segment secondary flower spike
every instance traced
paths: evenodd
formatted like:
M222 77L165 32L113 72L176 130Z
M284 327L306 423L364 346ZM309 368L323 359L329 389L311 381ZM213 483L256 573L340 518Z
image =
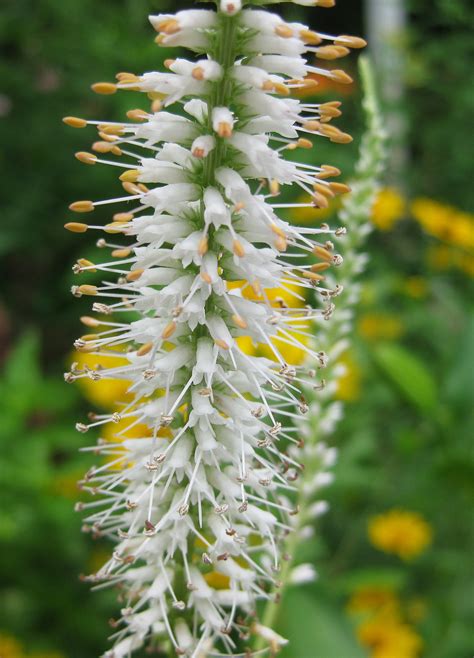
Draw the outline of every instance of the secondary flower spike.
M75 157L84 164L117 166L123 190L115 199L75 201L69 208L82 217L65 225L72 232L100 231L98 246L112 253L102 264L79 258L73 270L86 280L73 287L73 295L91 297L93 315L81 318L89 332L74 343L77 350L97 359L96 367L73 365L65 380L125 380L129 391L114 413L92 414L76 427L81 433L96 428L102 436L91 450L98 458L80 485L90 495L76 507L86 512L85 530L113 541L116 547L107 563L86 581L119 589L121 617L111 622L114 630L108 658L124 658L143 647L190 658L219 654L248 656L257 636L272 650L286 641L257 620L257 600L271 600L279 580L281 542L292 526L294 482L303 468L289 446L302 446L293 421L308 409L301 390L318 382L318 370L327 364L327 355L308 346L312 319L329 317L340 286L335 285L330 269L343 261L332 242L345 232L339 228L298 228L281 219L278 211L295 205L278 200L279 191L292 184L308 194L308 205L326 207L328 199L348 189L330 180L340 172L332 166L293 162L294 150L311 148L311 137L319 135L339 144L352 139L329 122L340 114L339 103L304 103L291 96L296 90L317 84L308 74L323 75L343 84L351 81L344 71L313 66L313 59L336 59L365 44L358 38L322 34L261 9L243 8L240 0L220 0L215 11L200 9L150 16L160 46L181 46L191 51L190 58L166 59L164 72L118 73L116 83L101 82L92 86L98 94L112 94L120 90L144 93L151 101L148 110L130 109L126 121L108 123L67 116L64 123L74 128L97 127L99 136L90 153L82 151ZM306 352L309 366L287 363L288 347ZM244 348L247 341L266 350L266 356L249 355ZM307 291L318 294L318 309L304 305ZM298 1L294 4L329 7L332 0ZM116 424L115 438L110 440L110 424Z

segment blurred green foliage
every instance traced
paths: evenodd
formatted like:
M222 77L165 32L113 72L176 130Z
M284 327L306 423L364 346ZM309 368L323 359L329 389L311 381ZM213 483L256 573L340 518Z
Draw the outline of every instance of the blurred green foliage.
M120 117L136 102L125 95L112 98L94 97L87 89L93 81L111 79L118 70L143 71L160 66L165 53L157 49L145 17L151 11L175 10L175 3L154 0L6 0L0 13L0 39L2 43L0 113L2 184L4 191L0 245L2 288L0 303L0 339L3 364L0 382L0 495L2 503L0 526L0 632L17 637L28 651L61 652L69 658L91 658L106 648L107 620L115 610L114 595L106 592L91 593L77 578L100 560L103 551L80 533L80 518L73 513L75 482L91 461L77 452L84 438L73 431L73 423L86 411L77 391L63 384L61 374L85 302L73 302L67 292L73 280L70 267L76 258L94 254L94 242L63 232L67 205L76 198L99 198L117 187L113 172L81 165L71 157L74 151L87 148L85 131L74 131L60 124L61 116ZM357 644L345 606L348 598L363 586L389 586L403 601L423 600L426 612L414 621L424 640L426 658L470 658L474 615L468 547L473 545L473 524L469 511L473 501L472 406L474 360L472 286L465 272L439 270L426 264L423 254L435 241L408 219L389 232L374 233L368 246L371 260L359 317L383 311L396 317L402 328L399 337L368 337L356 330L352 355L358 370L355 396L333 441L341 449L335 483L330 490L331 513L320 523L315 540L304 544L301 557L318 565L319 582L290 592L282 605L281 630L296 639L286 656L293 658L358 658L366 653ZM473 103L469 27L474 18L468 0L411 0L412 20L407 42L411 163L406 182L414 195L429 195L467 210L473 201L466 136ZM370 547L366 527L372 515L394 507L420 511L434 529L433 546L414 562L405 563ZM362 34L362 3L356 2L317 16L329 30ZM350 173L357 147L339 150L320 146L317 159L335 161ZM344 128L363 127L354 97L345 98ZM423 295L408 294L407 281L414 277L423 282Z

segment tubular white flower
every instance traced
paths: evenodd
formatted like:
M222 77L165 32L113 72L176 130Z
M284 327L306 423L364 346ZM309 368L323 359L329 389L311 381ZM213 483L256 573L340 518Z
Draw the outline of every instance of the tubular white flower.
M89 422L76 425L81 432L117 423L114 441L101 438L93 451L104 459L83 478L82 489L99 498L78 504L87 514L85 529L116 542L115 550L105 565L88 580L120 587L124 604L109 658L120 658L144 646L159 646L190 658L217 652L245 656L250 635L258 636L274 650L286 641L253 618L257 599L269 599L280 568L280 547L296 511L288 500L301 470L294 420L309 409L301 392L327 363L326 353L307 344L311 320L330 316L339 286L326 283L323 271L343 261L334 251L334 240L344 233L341 229L293 227L278 216L278 210L294 205L277 202L281 185L295 184L312 198L306 205L324 205L327 197L346 191L345 186L327 180L338 171L325 165L300 164L285 157L299 147L310 148L309 136L322 135L341 144L351 139L328 122L339 114L337 103L313 104L287 97L293 89L310 85L305 74L315 70L302 56L326 39L334 44L323 55L342 56L338 38L320 34L261 10L243 9L240 0L221 0L217 11L193 10L150 17L160 46L184 46L199 54L198 60L166 60L168 72L118 73L116 84L98 83L93 90L108 94L120 89L144 92L153 100L150 111L130 110L129 121L109 124L67 117L64 122L74 127L97 126L100 136L91 153L76 154L86 164L102 163L123 168L120 178L127 196L103 201L79 201L70 206L74 212L89 213L103 205L128 202L105 226L71 222L65 226L73 232L105 231L97 245L111 251L110 261L99 264L80 259L73 270L78 274L100 272L100 283L73 286L75 296L92 296L95 316L82 319L94 332L75 341L76 349L97 357L96 368L74 366L65 379L122 379L130 382L128 396L113 414L92 414ZM312 367L287 364L286 347L304 350ZM305 290L316 291L322 300L321 308L303 307ZM245 341L261 348L267 356L256 356L243 349ZM318 457L326 469L335 456L329 449ZM331 476L322 474L311 484L315 489L326 485ZM345 82L344 74L317 69L320 73ZM101 364L102 357L121 357L117 365ZM313 576L307 568L294 575L300 581ZM322 0L305 4L330 6L329 0ZM280 301L277 291L283 291L290 301ZM347 46L362 45L344 36Z

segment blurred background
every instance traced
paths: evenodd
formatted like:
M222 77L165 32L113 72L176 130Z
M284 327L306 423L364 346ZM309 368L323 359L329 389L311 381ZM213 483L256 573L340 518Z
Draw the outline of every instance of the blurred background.
M366 246L370 259L356 316L351 349L343 356L346 370L337 394L346 404L346 414L331 442L341 450L335 481L327 492L332 511L319 523L315 539L304 547L305 559L316 564L320 580L289 592L283 604L279 630L295 638L287 658L471 658L473 650L474 604L472 557L473 450L474 320L472 296L474 269L474 231L471 134L474 103L472 35L474 16L469 0L342 0L333 11L282 5L286 17L307 22L318 31L366 36L371 44L390 139L387 172L370 219L375 228ZM0 302L0 658L91 658L106 650L107 621L116 611L114 592L93 592L77 578L101 565L109 547L81 533L81 519L72 511L79 494L75 484L92 462L78 451L85 438L74 431L74 423L93 407L110 409L118 390L65 386L63 376L87 301L73 299L69 291L74 280L71 266L80 255L93 260L97 248L88 236L74 236L61 228L71 218L66 206L75 199L105 197L118 186L113 171L80 165L72 155L89 147L90 132L73 130L60 123L63 115L119 119L138 102L134 96L97 97L88 89L93 82L112 79L117 71L141 72L158 68L170 53L155 47L147 13L176 10L176 3L154 0L3 0L0 12L1 63L0 103L2 219L0 235L1 298ZM343 100L344 115L337 125L355 137L351 146L317 144L317 160L338 165L349 179L353 172L364 124L354 55L342 64L356 75L353 86L320 83L316 98ZM289 218L299 222L330 221L338 207L310 212ZM180 1L179 10L193 4Z

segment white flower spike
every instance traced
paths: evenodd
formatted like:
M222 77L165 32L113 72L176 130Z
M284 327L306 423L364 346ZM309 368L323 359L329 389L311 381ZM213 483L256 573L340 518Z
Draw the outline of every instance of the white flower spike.
M324 75L343 84L351 80L343 71L312 66L302 55L332 60L363 44L361 40L317 33L298 23L286 23L275 14L242 6L241 0L219 0L217 10L198 9L149 17L161 46L184 46L198 55L197 60L165 60L166 72L118 73L116 83L98 83L92 87L100 95L128 89L149 94L151 110L130 110L127 121L106 123L66 116L65 123L77 128L96 126L100 135L91 153L77 153L80 162L118 166L124 193L111 200L74 202L69 208L78 213L90 213L104 205L127 204L103 225L69 221L65 228L78 234L92 229L106 234L96 244L112 251L109 261L98 264L81 258L73 269L77 274L100 273L100 281L73 286L74 296L92 296L94 316L81 319L92 332L75 341L76 350L97 357L96 368L73 366L66 381L115 379L129 381L128 395L113 414L91 414L89 423L77 423L81 432L115 423L115 440L100 439L92 451L102 459L86 475L80 486L93 497L77 506L88 513L84 529L116 543L111 559L89 581L119 587L122 608L107 658L125 658L143 646L190 658L218 655L249 656L256 637L273 651L287 641L255 619L257 600L270 600L279 581L280 547L297 511L290 502L302 466L295 454L301 445L294 422L308 408L301 391L314 380L314 372L327 364L327 355L308 346L311 319L329 317L339 290L326 273L342 262L331 241L343 233L342 229L294 227L280 218L277 210L302 205L277 202L281 186L293 184L309 195L308 206L326 206L328 198L348 190L344 185L328 180L339 171L327 165L301 164L286 157L298 148L311 148L311 136L321 135L341 144L352 138L328 123L340 114L339 103L310 104L291 97L293 91L316 84L308 74ZM311 367L288 364L286 354L297 348L307 354ZM316 292L322 300L320 309L304 306L306 291ZM314 577L314 571L307 567L293 575L301 583ZM332 0L300 1L294 4L332 7Z

